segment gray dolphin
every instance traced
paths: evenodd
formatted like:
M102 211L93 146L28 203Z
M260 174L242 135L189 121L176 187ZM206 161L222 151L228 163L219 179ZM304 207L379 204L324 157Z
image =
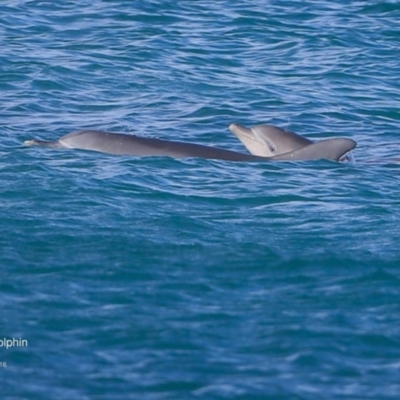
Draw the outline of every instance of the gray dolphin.
M89 130L83 130L70 133L62 137L56 141L29 140L24 142L25 145L31 146L38 145L55 148L65 148L97 151L117 155L152 156L168 156L176 158L198 157L202 158L235 161L265 161L265 157L259 157L254 155L241 153L223 149L196 144L140 137L135 135L131 135L101 131Z
M332 138L314 142L293 132L271 125L259 125L248 128L236 123L230 125L230 129L253 155L255 155L278 161L327 159L339 161L350 151L356 147L357 143L351 139L343 138Z
M288 132L272 126L262 125L252 128L246 128L238 124L231 124L230 129L245 145L253 154L248 154L196 144L140 137L132 135L91 130L76 131L66 135L55 141L32 140L24 141L25 145L33 146L38 145L55 148L65 148L89 150L118 155L153 156L167 156L178 158L197 157L233 161L273 161L296 160L312 160L324 158L338 161L344 155L356 146L356 142L349 139L329 139L315 143L296 134ZM251 134L255 128L258 136L253 140ZM273 132L272 139L266 134ZM270 143L267 150L265 143Z

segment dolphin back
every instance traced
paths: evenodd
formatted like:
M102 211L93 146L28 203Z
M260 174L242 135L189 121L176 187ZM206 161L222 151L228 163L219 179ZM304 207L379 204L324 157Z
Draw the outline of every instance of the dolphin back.
M325 159L330 160L338 161L347 153L354 149L358 143L353 140L346 138L332 138L315 142L303 148L290 152L271 157L271 160L281 161L293 161Z
M268 159L248 154L196 144L141 137L131 135L101 131L87 130L73 132L62 137L57 142L49 142L38 140L25 141L25 145L40 145L48 147L56 147L96 151L116 155L149 156L167 156L177 158L195 157L233 161L264 161Z

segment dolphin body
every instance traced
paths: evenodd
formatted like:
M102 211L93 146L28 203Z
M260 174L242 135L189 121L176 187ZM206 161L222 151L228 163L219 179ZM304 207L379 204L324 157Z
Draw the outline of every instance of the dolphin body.
M305 160L326 159L338 161L346 159L346 154L356 147L357 143L351 139L343 138L332 138L314 142L293 132L271 125L259 125L248 128L238 124L231 124L229 128L245 146L251 154L278 161L296 161Z
M39 145L54 148L65 148L86 150L90 150L117 155L150 156L167 156L177 158L199 157L203 158L233 161L264 161L265 158L253 155L217 148L196 144L141 137L135 135L105 132L106 131L84 130L70 133L55 141L30 140L23 143L29 146Z
M285 161L327 159L338 161L356 146L356 142L349 139L327 139L316 143L296 134L271 125L261 125L250 128L246 128L238 124L231 124L230 129L243 143L252 154L248 154L196 144L140 137L135 135L131 135L92 130L86 130L73 132L62 137L56 141L31 140L25 141L25 145L31 146L38 145L54 148L67 148L97 151L117 155L152 156L167 156L178 158L196 157L232 161Z

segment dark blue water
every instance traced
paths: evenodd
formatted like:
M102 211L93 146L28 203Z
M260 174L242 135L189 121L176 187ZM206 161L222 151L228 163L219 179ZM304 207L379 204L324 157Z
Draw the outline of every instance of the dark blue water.
M0 4L1 218L0 255L0 393L4 399L394 399L400 398L400 193L399 185L400 113L400 5L393 1L257 1L68 1L58 2L11 0ZM232 121L248 125L271 122L316 140L340 135L357 140L356 164L321 161L290 163L241 163L195 159L117 157L93 152L23 147L24 140L35 138L53 140L75 129L90 128L205 144L245 152L243 145L227 130ZM28 341L26 346L4 346L11 339Z

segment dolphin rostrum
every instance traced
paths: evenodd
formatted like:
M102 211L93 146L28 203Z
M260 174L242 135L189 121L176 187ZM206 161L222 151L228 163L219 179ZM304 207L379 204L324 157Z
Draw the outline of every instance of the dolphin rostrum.
M252 154L246 154L233 151L196 144L141 137L131 135L91 130L76 131L66 135L55 141L31 140L25 141L25 145L33 146L38 145L55 148L67 148L97 151L117 155L152 156L167 156L178 158L197 157L233 161L268 161L301 160L314 160L324 158L338 161L344 155L356 146L356 142L349 139L329 139L314 143L307 139L300 136L269 125L262 125L251 128L245 128L238 124L231 124L230 129L245 145ZM252 133L255 128L257 135L255 139ZM272 131L275 135L266 135Z
M290 161L325 159L340 161L344 155L356 147L357 143L351 139L343 138L332 138L314 142L293 132L271 125L259 125L248 128L238 124L231 124L229 128L238 138L252 154L272 160L281 161L285 160Z

